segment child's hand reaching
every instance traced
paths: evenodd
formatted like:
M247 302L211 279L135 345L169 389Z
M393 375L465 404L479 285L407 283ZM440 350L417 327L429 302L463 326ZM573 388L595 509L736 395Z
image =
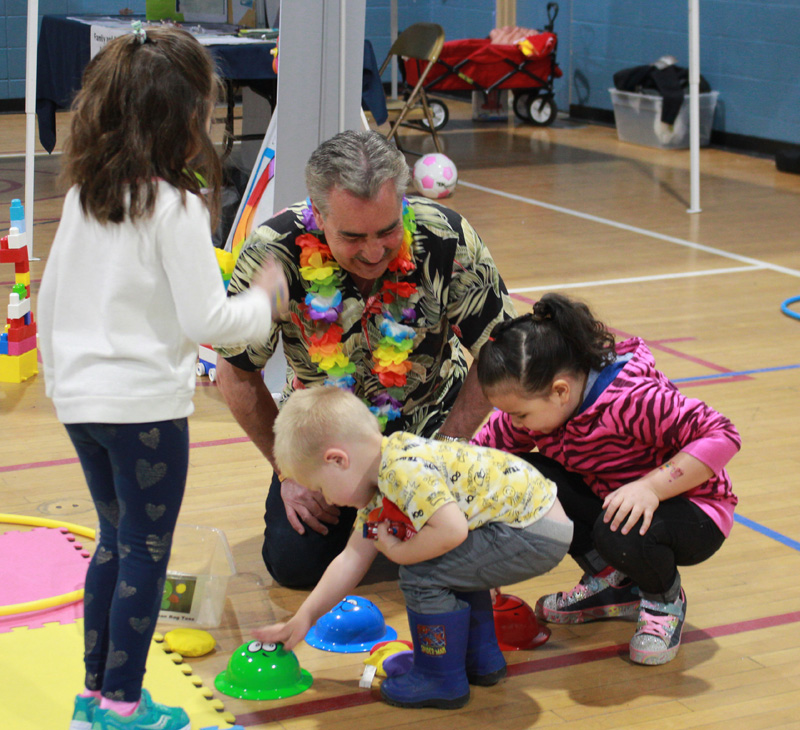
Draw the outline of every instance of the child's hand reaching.
M644 535L649 528L654 513L660 503L660 499L654 491L640 479L617 489L606 496L603 505L605 512L603 519L605 523L611 522L610 529L615 532L623 522L621 534L627 534L633 528L640 518L642 518L642 525L639 531L639 535Z
M270 297L273 311L273 320L277 321L288 311L289 295L287 282L281 267L271 259L267 259L258 273L252 280L252 285L265 290Z
M282 643L285 649L289 652L295 646L302 641L310 628L311 626L295 615L288 622L269 625L253 630L252 636L263 643Z

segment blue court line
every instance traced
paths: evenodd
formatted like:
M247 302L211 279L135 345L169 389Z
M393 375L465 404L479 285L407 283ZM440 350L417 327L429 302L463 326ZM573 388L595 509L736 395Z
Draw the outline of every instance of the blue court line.
M800 551L800 542L787 537L775 531L738 514L734 514L734 521L752 529L785 545L795 550Z
M761 373L772 372L795 369L800 369L800 364L794 364L769 368L765 368L741 371L737 371L717 373L709 375L699 376L684 378L669 378L674 383L683 383L697 381L717 379L723 378Z

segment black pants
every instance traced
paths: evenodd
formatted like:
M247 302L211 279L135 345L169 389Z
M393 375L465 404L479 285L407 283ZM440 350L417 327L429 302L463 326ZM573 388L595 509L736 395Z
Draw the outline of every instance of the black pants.
M524 457L547 477L557 483L559 500L574 524L574 534L569 553L584 568L586 562L585 557L595 551L607 563L630 577L648 597L654 600L666 600L664 596L673 594L679 584L678 566L699 564L711 556L721 547L725 537L711 518L692 501L680 496L662 502L654 513L650 527L644 535L639 534L641 520L624 536L619 529L613 532L603 520L602 500L594 494L578 475L568 472L558 463L539 454L529 454Z
M277 475L273 477L265 504L265 526L262 556L269 573L280 585L295 588L309 587L316 584L329 564L344 548L350 536L357 510L349 507L340 507L339 521L336 525L326 524L329 533L325 535L316 532L306 525L304 534L298 534L288 521Z

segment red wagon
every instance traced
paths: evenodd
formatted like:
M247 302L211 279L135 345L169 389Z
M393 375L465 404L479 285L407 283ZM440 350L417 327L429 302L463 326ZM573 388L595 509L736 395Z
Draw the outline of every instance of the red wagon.
M548 22L542 33L526 37L525 41L512 44L497 44L488 39L464 39L445 42L438 60L431 69L424 87L426 91L470 90L488 93L497 89L512 89L514 96L513 110L520 119L539 125L550 125L556 117L557 107L554 99L553 80L562 76L562 72L556 62L557 36L554 32L554 21L558 13L558 3L550 2L547 6ZM413 88L427 62L406 59L404 63L404 76L407 84ZM439 99L429 99L436 129L442 128L450 117L445 103Z

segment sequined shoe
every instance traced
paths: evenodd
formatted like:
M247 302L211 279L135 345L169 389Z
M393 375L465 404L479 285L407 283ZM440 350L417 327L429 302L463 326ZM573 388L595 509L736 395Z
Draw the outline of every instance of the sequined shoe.
M103 709L99 707L95 710L92 730L142 730L146 729L161 730L191 730L191 723L184 709L163 705L154 701L146 689L142 689L141 700L137 708L131 716L121 716L110 709Z
M636 632L630 643L630 659L637 664L653 665L665 664L675 658L679 648L686 612L687 600L682 588L679 598L669 603L652 601L642 598Z
M584 574L579 583L570 591L551 594L541 597L536 603L535 612L536 618L550 623L567 624L583 623L606 618L633 620L637 617L640 601L639 589L623 574L615 569L605 576Z
M96 698L77 695L75 699L74 711L69 730L90 730L93 722L95 710L100 704Z

